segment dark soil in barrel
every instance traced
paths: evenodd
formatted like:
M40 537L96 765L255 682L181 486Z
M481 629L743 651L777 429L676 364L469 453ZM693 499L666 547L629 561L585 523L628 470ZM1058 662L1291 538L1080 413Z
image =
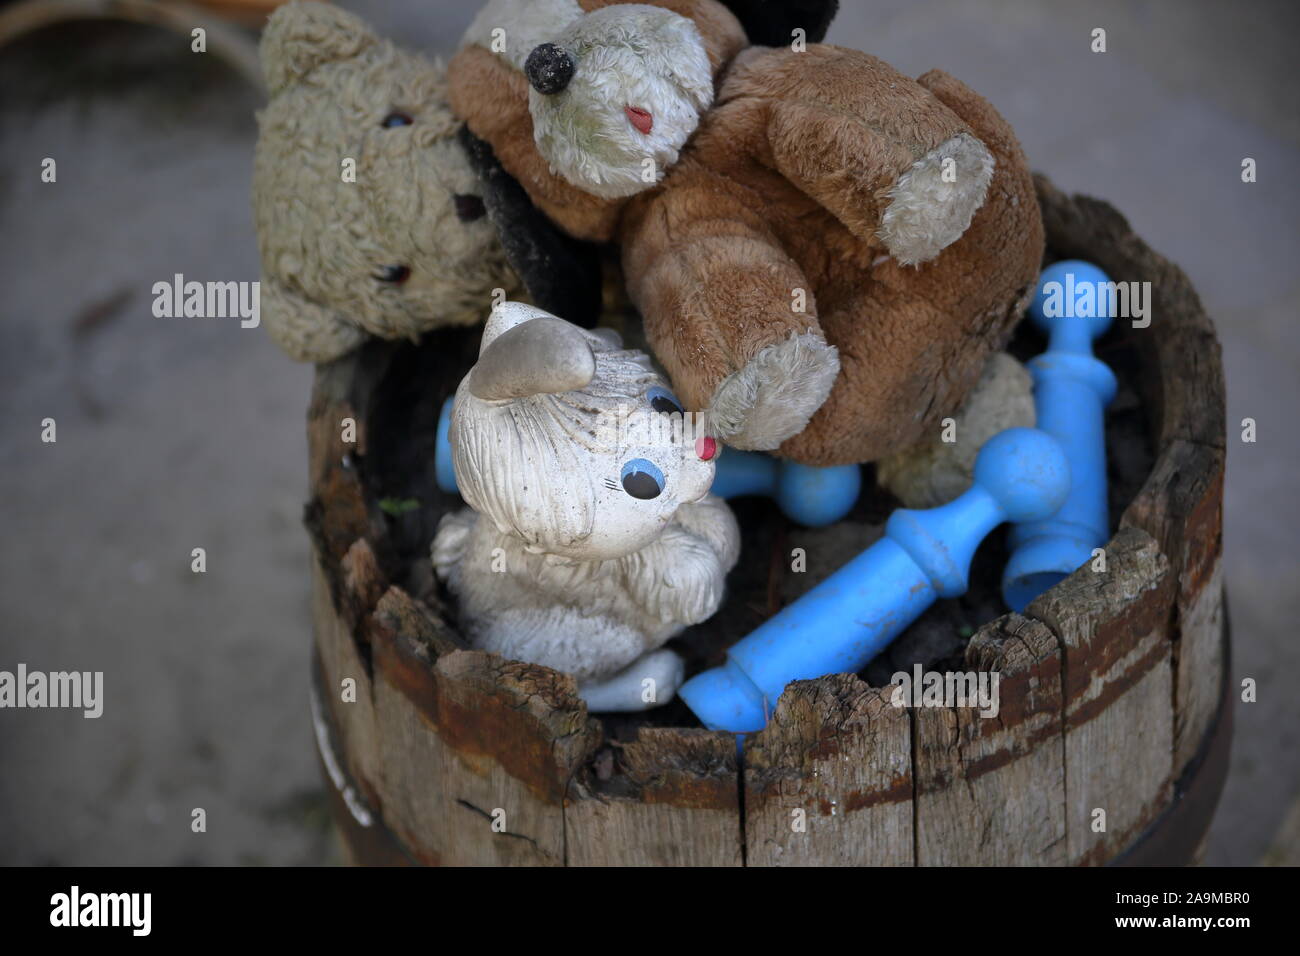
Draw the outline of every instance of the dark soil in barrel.
M455 622L455 603L433 577L428 552L441 515L464 505L457 496L439 493L434 478L434 447L439 409L474 362L480 330L444 331L415 344L372 343L362 361L388 362L366 410L368 448L357 464L371 500L380 503L385 529L384 540L372 542L388 577ZM791 525L768 499L750 498L731 502L742 530L741 560L728 578L728 592L721 610L708 622L689 629L669 644L685 656L688 676L722 662L728 647L879 537L888 516L899 503L887 492L875 486L873 468L867 466L862 496L849 517L831 528L812 530ZM979 547L973 562L968 593L958 598L937 602L860 675L874 686L885 686L893 673L919 665L928 670L964 669L963 654L973 632L1006 611L1000 596L1000 575L1008 556L1005 528L999 528ZM1111 530L1150 472L1153 461L1152 440L1140 395L1143 371L1132 333L1121 319L1098 344L1097 355L1115 371L1121 386L1106 416ZM640 726L699 726L698 721L679 700L639 715L602 715L608 737L625 740ZM1022 322L1008 350L1022 362L1042 352L1047 342L1028 322ZM803 547L808 564L802 573L791 572L791 550Z

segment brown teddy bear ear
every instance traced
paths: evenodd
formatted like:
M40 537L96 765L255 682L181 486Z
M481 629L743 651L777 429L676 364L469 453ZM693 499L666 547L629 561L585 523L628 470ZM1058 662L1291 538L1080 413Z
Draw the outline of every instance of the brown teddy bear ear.
M264 277L260 283L259 300L260 316L271 338L295 361L323 363L335 360L362 344L367 334L356 326L346 322L335 312L312 301L273 278Z
M301 79L320 64L352 58L379 40L362 19L333 5L312 0L296 0L276 9L269 19L261 39L260 53L263 70L269 94L273 96Z

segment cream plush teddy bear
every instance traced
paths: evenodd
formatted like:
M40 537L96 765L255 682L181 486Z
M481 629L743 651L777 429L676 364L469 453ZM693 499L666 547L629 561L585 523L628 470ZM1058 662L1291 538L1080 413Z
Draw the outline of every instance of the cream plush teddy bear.
M262 314L271 337L296 360L323 362L338 358L371 336L412 340L436 328L476 324L488 313L495 289L510 295L525 291L542 306L589 325L599 309L599 267L593 251L559 234L497 163L487 145L471 136L449 109L444 66L404 51L377 36L361 19L325 2L294 2L278 8L269 20L261 41L261 54L270 100L260 113L253 185L253 203L263 270L261 293Z

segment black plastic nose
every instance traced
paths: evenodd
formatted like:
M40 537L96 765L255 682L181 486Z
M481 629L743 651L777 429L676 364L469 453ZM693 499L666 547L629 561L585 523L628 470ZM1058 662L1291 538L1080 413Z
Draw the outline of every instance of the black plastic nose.
M561 47L552 43L543 43L533 49L525 62L524 71L532 87L540 93L548 95L561 92L568 86L575 69L575 64L571 55Z

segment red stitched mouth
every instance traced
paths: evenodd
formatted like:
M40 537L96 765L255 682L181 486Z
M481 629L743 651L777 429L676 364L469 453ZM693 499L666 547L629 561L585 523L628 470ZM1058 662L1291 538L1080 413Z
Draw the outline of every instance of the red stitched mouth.
M630 122L637 130L643 134L649 134L653 126L653 115L648 111L637 107L627 106L624 111Z

